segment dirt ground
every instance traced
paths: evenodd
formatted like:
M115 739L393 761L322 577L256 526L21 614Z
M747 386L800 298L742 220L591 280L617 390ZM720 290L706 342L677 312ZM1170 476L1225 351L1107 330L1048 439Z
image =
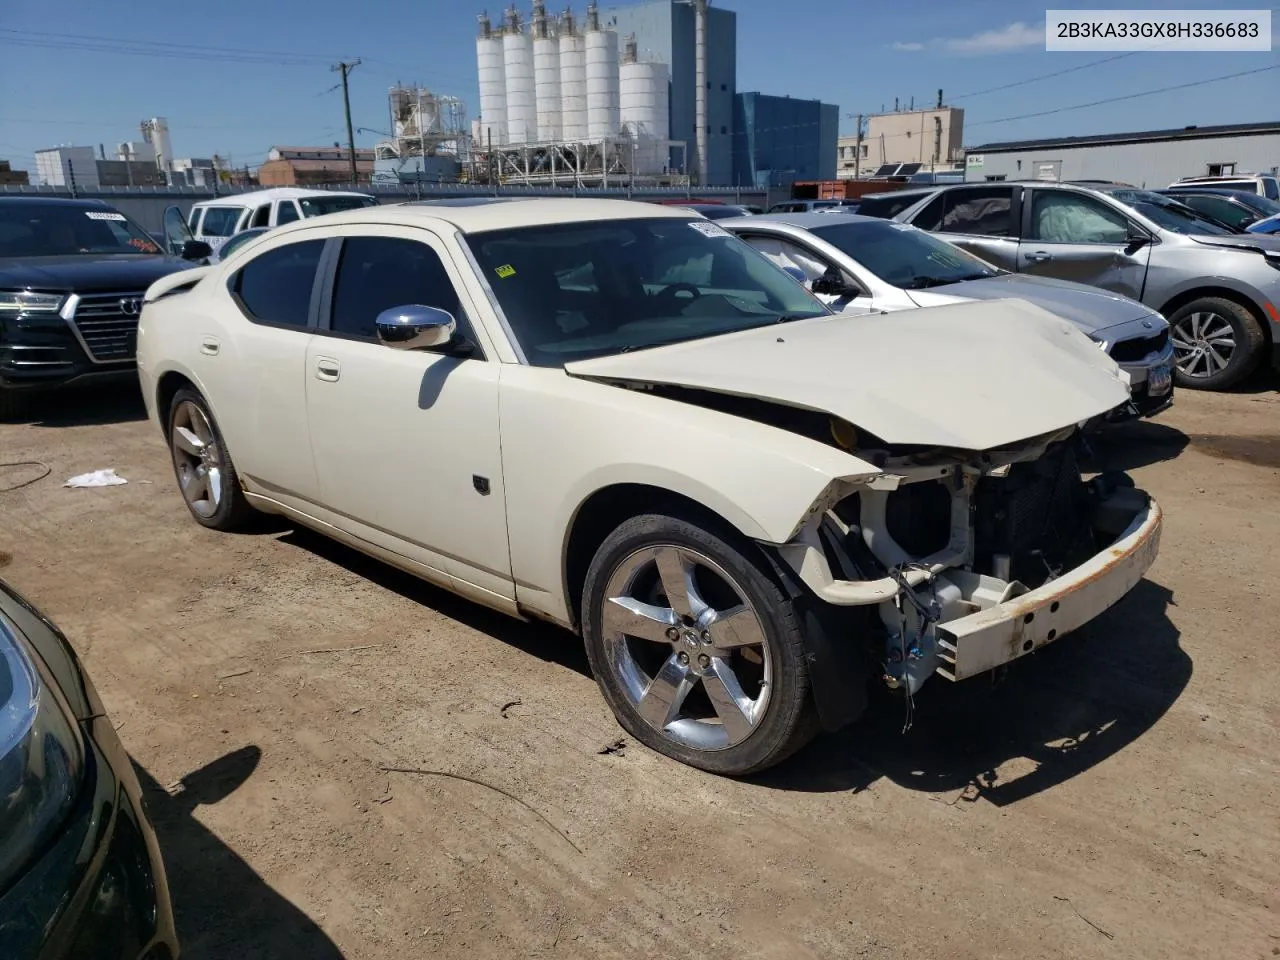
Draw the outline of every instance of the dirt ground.
M714 778L630 745L602 753L621 733L602 702L574 637L490 614L307 532L280 526L255 535L217 535L192 523L176 490L165 447L130 390L61 397L31 423L0 425L0 461L35 458L53 467L49 478L0 494L0 574L40 606L74 641L142 774L165 855L185 958L338 958L833 958L1270 958L1280 953L1280 667L1274 633L1280 614L1280 399L1274 378L1233 396L1181 393L1173 411L1113 434L1105 451L1160 500L1168 516L1161 555L1148 580L1089 628L1018 664L1002 683L930 681L909 734L891 703L751 783ZM63 489L69 476L112 466L130 483L102 490ZM390 765L479 777L506 792L443 776L383 772ZM36 473L0 468L0 491Z

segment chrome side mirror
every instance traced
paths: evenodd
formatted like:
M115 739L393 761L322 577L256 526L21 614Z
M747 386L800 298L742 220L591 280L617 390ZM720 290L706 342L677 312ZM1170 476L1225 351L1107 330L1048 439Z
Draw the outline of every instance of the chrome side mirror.
M411 350L441 347L449 343L453 337L456 329L456 319L448 312L438 308L417 304L408 304L382 311L376 318L377 337L380 343L395 349Z

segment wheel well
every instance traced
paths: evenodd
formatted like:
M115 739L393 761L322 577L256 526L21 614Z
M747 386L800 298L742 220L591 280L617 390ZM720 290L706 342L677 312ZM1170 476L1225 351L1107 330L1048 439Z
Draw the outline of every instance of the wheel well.
M572 522L564 558L566 598L574 629L580 629L581 599L588 569L600 545L622 523L634 517L652 513L661 513L703 523L713 532L737 532L736 528L722 516L693 499L659 487L641 484L618 484L597 490L579 508Z
M195 385L187 378L179 373L171 371L161 376L156 389L157 417L161 425L162 433L167 433L166 425L173 398L180 389L186 387L196 390Z
M1226 288L1204 287L1181 293L1162 306L1158 312L1168 320L1171 315L1184 306L1198 299L1210 297L1228 300L1245 308L1254 316L1263 332L1267 342L1271 342L1271 327L1261 309L1246 296L1237 291Z

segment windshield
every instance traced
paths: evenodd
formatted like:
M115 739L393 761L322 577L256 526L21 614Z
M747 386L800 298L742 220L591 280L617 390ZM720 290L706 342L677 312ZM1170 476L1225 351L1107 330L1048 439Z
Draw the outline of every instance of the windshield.
M1198 213L1181 203L1164 196L1147 190L1110 190L1110 195L1164 229L1183 235L1229 235L1239 232Z
M998 275L999 271L979 259L928 233L907 225L885 220L869 220L812 227L812 233L851 257L882 280L898 288L918 289Z
M472 235L466 239L531 365L555 367L578 360L748 329L787 320L827 315L829 311L797 282L736 237L705 219L648 218L528 227Z
M161 247L145 231L122 214L107 207L25 201L0 205L0 257L32 257L116 254L145 254L162 255Z
M311 217L377 205L376 199L367 197L351 196L318 196L298 199L304 217Z

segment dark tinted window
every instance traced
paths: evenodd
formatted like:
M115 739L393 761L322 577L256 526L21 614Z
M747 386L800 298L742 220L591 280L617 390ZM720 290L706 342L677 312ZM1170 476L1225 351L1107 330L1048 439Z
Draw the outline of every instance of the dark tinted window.
M255 257L236 274L234 290L244 308L253 318L263 322L304 328L308 321L309 305L316 271L324 244L323 240L309 240L280 247Z
M277 225L281 225L295 221L299 219L298 211L293 201L282 201L278 204L277 213Z
M1280 181L1274 178L1268 177L1263 179L1264 196L1272 200L1280 200Z
M911 221L912 225L924 230L932 231L938 229L946 202L946 194L940 194L922 208ZM866 215L865 201L863 207L859 207L859 213Z
M372 339L376 337L375 321L378 314L390 308L414 304L439 308L452 314L462 328L458 296L442 262L434 250L422 243L405 239L381 237L353 237L344 242L336 277L332 303L330 330L335 332Z
M1175 194L1173 198L1199 212L1229 226L1240 226L1240 221L1247 218L1250 222L1258 218L1242 205L1238 205L1225 198L1204 194L1184 194Z
M298 202L301 204L303 217L309 217L379 205L373 197L352 196L314 196L301 198Z
M944 195L944 205L942 215L936 229L941 232L988 236L1009 236L1012 232L1012 207L1013 189L1009 187L981 187L948 191Z
M271 203L267 203L257 207L249 227L266 227L270 226Z

